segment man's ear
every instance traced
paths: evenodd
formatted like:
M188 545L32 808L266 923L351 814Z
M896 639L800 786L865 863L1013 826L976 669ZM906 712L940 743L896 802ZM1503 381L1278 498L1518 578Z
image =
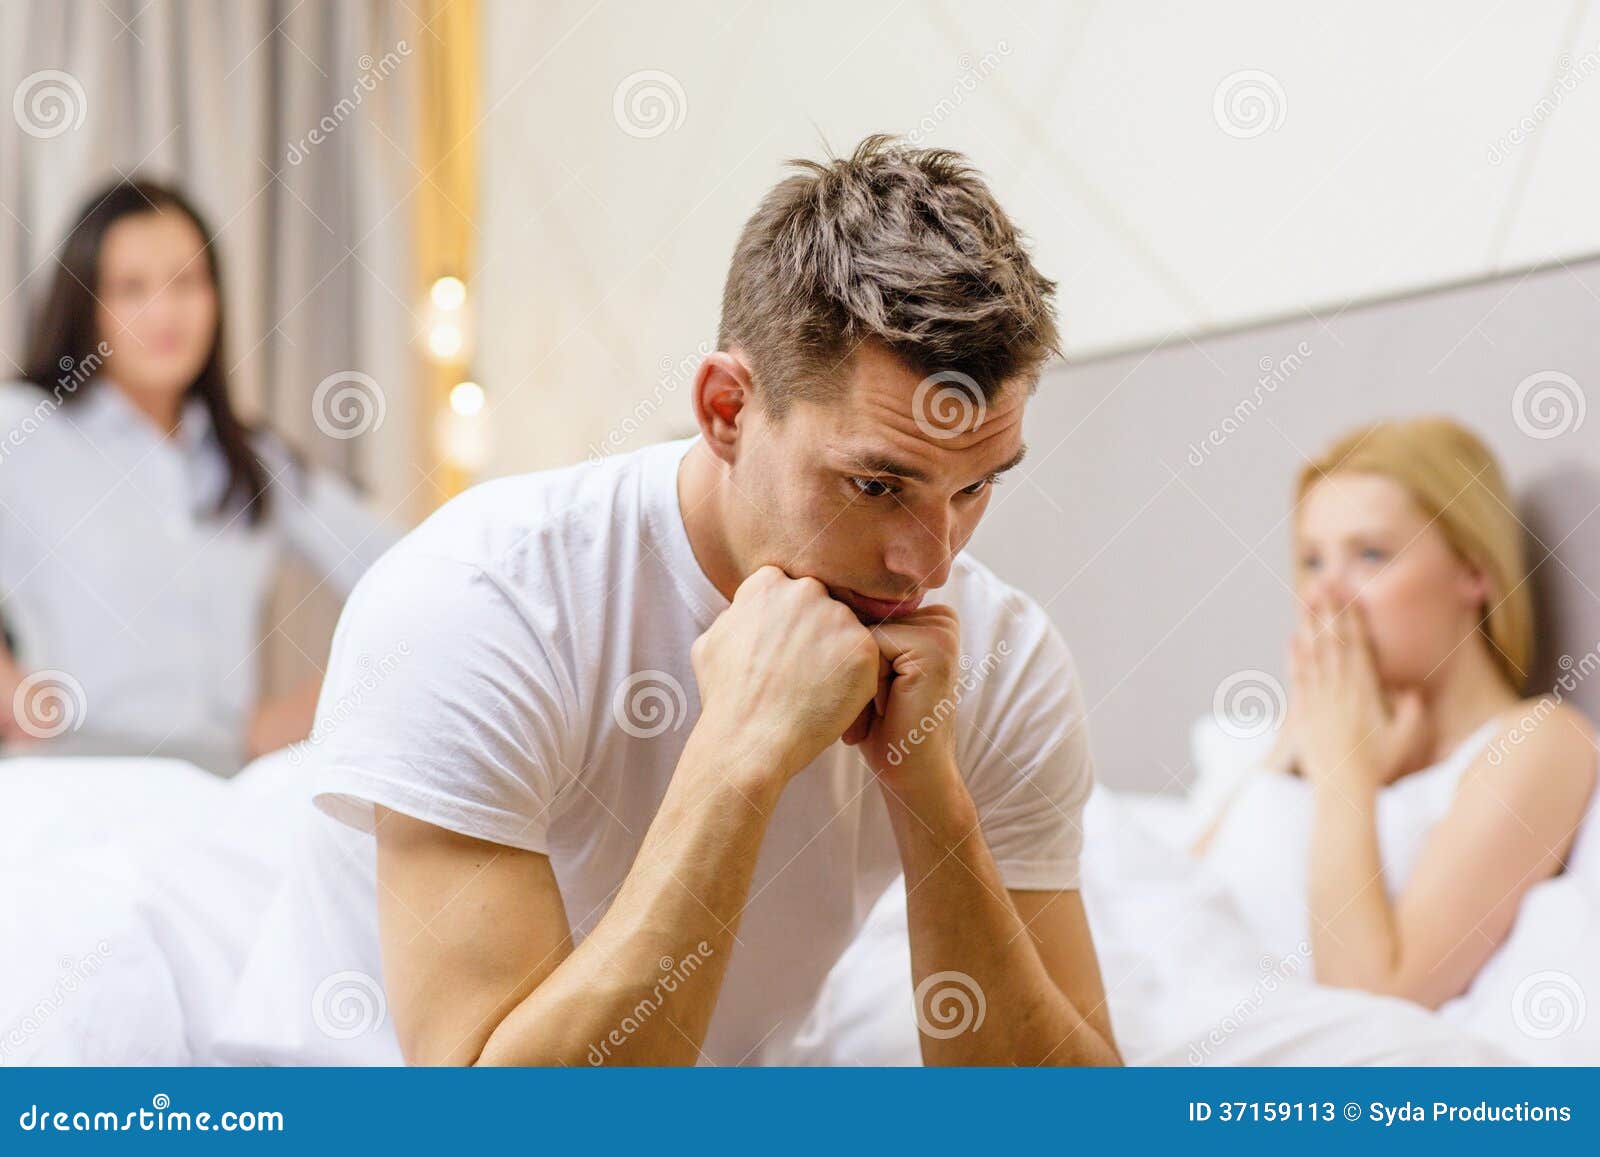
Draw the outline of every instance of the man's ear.
M693 403L698 424L707 446L720 458L731 465L735 460L740 430L740 420L747 408L757 404L753 391L753 377L741 351L736 349L712 352L701 363L693 383Z

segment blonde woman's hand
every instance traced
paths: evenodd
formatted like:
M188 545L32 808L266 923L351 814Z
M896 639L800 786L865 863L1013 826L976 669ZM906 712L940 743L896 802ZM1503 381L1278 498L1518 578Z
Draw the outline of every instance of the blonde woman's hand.
M1301 771L1317 786L1381 788L1415 765L1428 740L1428 719L1420 693L1412 689L1387 697L1379 681L1372 644L1358 603L1336 609L1321 600L1312 600L1292 642L1290 656L1293 746Z

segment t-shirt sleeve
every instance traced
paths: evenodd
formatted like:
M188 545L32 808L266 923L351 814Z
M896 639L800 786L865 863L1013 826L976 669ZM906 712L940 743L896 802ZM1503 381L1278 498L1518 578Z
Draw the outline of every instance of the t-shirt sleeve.
M464 835L547 854L550 813L564 782L570 687L539 632L495 576L476 566L401 548L381 560L358 582L339 621L307 751L317 763L315 803L325 812L360 829L372 830L375 803Z
M982 832L1007 888L1022 890L1072 890L1079 887L1083 811L1094 782L1082 693L1074 664L1060 636L1040 610L1019 616L985 655L969 655L960 678L993 684L977 695L980 704L962 740L968 784L978 811Z

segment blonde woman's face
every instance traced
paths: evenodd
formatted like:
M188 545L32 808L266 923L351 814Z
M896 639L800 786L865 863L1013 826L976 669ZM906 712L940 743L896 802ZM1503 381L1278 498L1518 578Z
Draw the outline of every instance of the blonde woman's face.
M1335 607L1359 604L1372 635L1380 679L1389 687L1413 686L1432 676L1477 629L1488 593L1486 579L1456 554L1438 525L1426 519L1400 484L1381 475L1339 472L1314 484L1301 501L1295 529L1297 592L1303 605L1320 596Z

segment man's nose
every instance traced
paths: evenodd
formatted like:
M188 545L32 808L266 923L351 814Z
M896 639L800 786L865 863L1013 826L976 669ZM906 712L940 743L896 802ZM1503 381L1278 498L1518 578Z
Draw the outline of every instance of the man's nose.
M907 591L933 589L943 586L948 579L952 560L949 545L948 519L933 518L921 513L911 517L909 513L886 548L884 558L886 569L903 580Z

